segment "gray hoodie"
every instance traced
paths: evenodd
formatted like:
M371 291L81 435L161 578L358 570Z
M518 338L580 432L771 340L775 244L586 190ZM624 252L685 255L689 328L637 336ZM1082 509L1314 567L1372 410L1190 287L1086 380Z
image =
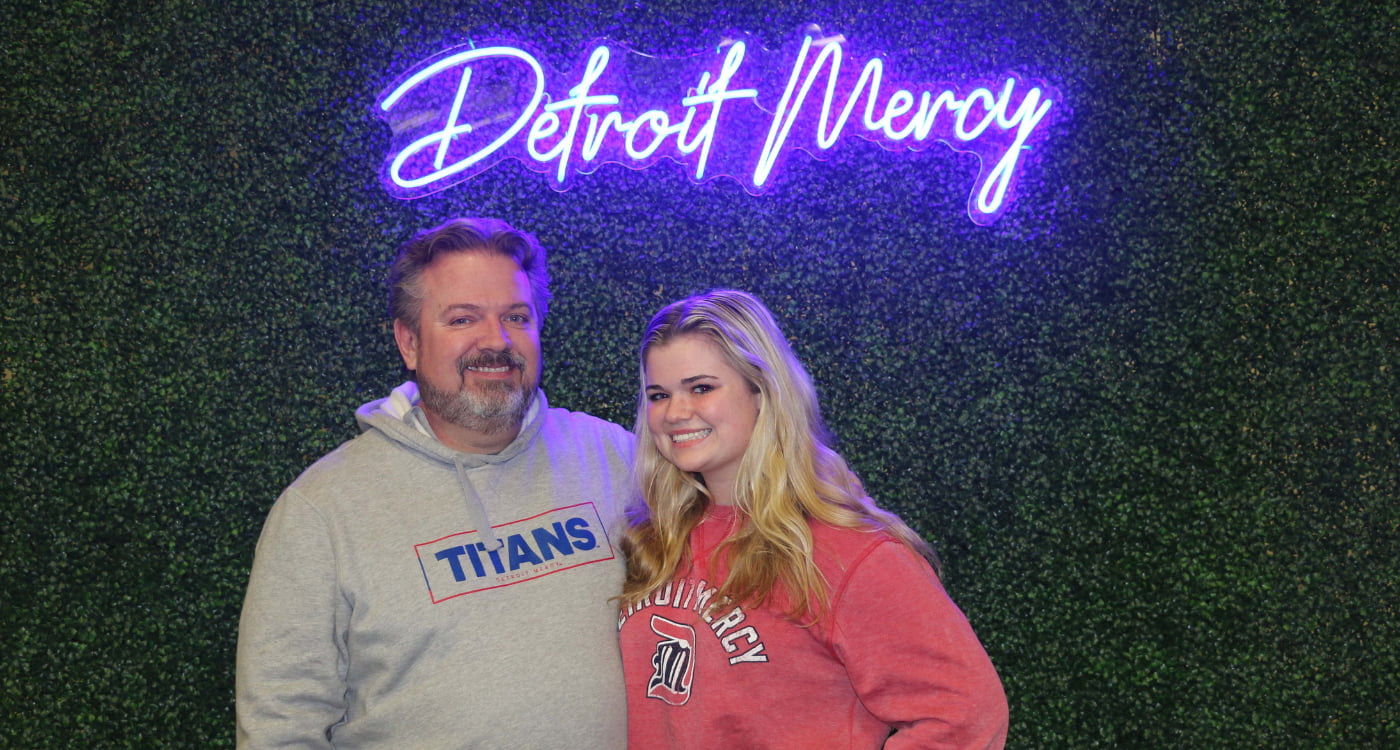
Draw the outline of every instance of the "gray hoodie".
M415 750L446 748L622 748L625 744L625 703L616 637L616 606L608 600L620 591L622 566L615 542L620 513L630 493L633 437L616 424L549 406L540 391L519 436L498 455L458 453L433 438L411 383L356 411L363 432L314 464L284 491L268 516L257 549L240 624L237 667L238 748L383 748Z

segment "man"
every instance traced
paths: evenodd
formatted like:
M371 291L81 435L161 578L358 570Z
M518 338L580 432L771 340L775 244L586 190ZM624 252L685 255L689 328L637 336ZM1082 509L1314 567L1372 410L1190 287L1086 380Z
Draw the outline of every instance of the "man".
M609 535L630 488L632 436L622 428L587 415L549 408L539 385L541 366L539 333L549 298L545 253L533 237L495 219L457 219L421 233L401 247L390 273L390 303L397 346L415 381L356 411L362 433L310 467L277 499L259 540L240 625L237 668L238 747L433 750L440 748L619 748L625 745L625 706L612 597L620 591L622 567Z

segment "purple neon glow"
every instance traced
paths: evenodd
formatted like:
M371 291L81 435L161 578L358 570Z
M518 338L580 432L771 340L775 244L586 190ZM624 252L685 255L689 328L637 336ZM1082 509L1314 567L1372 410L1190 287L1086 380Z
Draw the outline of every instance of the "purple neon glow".
M401 199L424 196L464 181L511 157L548 176L552 187L565 190L577 175L590 173L606 162L642 169L664 158L684 165L694 182L724 175L740 181L754 195L771 188L782 161L795 149L820 157L836 148L843 136L856 135L892 150L918 151L935 142L978 155L981 165L968 202L968 214L976 224L991 224L1008 206L1026 147L1039 136L1058 95L1009 73L993 83L961 88L953 84L911 85L887 79L882 57L860 60L846 52L844 38L806 36L785 51L754 51L745 40L728 40L709 54L674 60L652 58L603 43L593 47L583 68L572 79L557 75L520 47L502 46L450 50L410 69L380 98L376 111L393 130L392 151L381 172L385 187Z

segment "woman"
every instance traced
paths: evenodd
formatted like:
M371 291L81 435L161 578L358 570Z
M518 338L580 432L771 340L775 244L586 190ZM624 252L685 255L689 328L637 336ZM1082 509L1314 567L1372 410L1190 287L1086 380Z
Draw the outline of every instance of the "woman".
M652 318L641 345L642 389L636 424L641 502L632 506L622 544L628 563L619 624L628 696L630 748L1000 748L1006 739L1007 707L1000 680L970 626L939 584L930 547L896 516L875 506L840 456L828 447L814 387L765 306L750 294L718 290L672 303Z

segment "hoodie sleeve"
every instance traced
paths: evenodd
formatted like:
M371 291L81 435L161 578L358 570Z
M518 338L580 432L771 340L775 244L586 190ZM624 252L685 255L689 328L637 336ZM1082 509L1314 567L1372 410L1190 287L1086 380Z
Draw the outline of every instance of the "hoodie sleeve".
M834 602L833 647L845 665L855 691L871 713L897 729L884 746L888 750L912 748L1000 749L1004 746L1008 725L1008 707L1000 679L968 621L948 596L928 564L899 542L889 541L879 544L851 570Z
M345 635L350 608L338 590L334 550L324 516L291 489L272 508L259 539L240 621L236 669L237 746L239 750L331 748L328 735L332 727L346 718Z

